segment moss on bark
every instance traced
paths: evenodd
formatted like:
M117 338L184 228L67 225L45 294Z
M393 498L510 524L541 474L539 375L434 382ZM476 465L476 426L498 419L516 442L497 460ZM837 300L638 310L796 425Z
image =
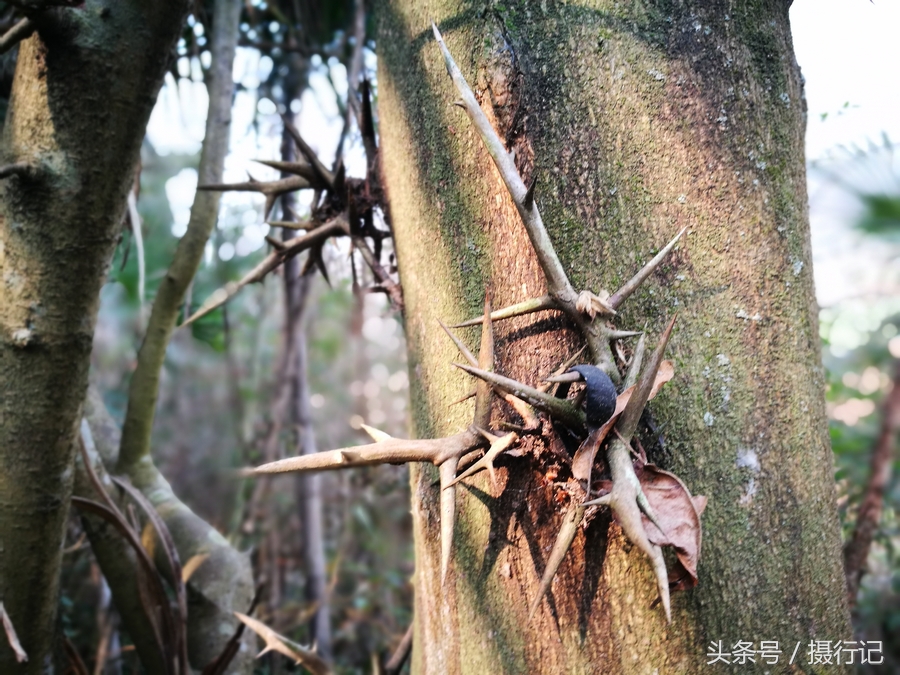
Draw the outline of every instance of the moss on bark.
M679 474L695 494L708 495L699 588L673 596L673 623L666 627L661 610L648 607L655 594L649 565L607 521L598 518L578 537L551 590L551 598L530 624L525 618L562 515L542 461L509 459L499 491L478 480L461 492L452 577L440 588L437 488L430 468L413 472L415 542L417 546L415 672L702 672L709 642L777 640L789 652L798 641L851 639L844 594L810 255L803 146L805 103L791 44L786 2L700 3L512 2L488 6L399 0L381 5L379 17L379 95L383 156L407 309L416 435L453 433L469 422L471 410L446 406L472 385L447 367L456 354L435 323L476 316L489 284L495 308L543 293L543 280L518 217L497 173L463 113L449 104L456 97L428 28L433 17L489 116L506 138L524 178L537 177L537 200L557 251L576 288L615 290L684 225L690 228L684 242L626 305L615 323L658 335L667 317L680 313L670 349L677 375L650 408L661 434L642 433L655 460ZM570 327L549 314L498 324L498 370L531 384L571 354L577 340Z
M36 16L37 33L21 44L0 155L3 164L28 163L32 171L4 179L0 185L0 595L30 660L18 665L9 649L0 646L0 673L53 673L60 553L73 478L74 441L80 420L100 287L121 227L126 194L131 185L146 124L188 4L180 0L153 3L96 0L74 9L51 9Z

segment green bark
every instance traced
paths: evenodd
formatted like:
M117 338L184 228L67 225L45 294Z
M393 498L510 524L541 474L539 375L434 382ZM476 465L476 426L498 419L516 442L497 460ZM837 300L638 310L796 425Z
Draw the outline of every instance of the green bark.
M708 496L698 588L674 595L672 625L650 604L656 595L649 564L606 518L596 518L577 538L542 608L529 623L526 616L566 506L556 504L547 455L508 460L497 491L486 479L460 495L453 568L446 587L440 587L439 500L431 468L412 472L413 510L416 543L414 672L703 673L709 641L780 641L783 667L800 640L799 670L813 673L804 653L809 640L852 640L845 600L810 255L803 143L806 105L790 39L786 2L699 3L519 2L473 7L444 0L383 2L379 15L379 97L383 160L406 303L416 436L453 434L471 421L471 408L448 405L472 386L447 366L457 355L435 320L454 322L478 315L487 285L495 308L545 294L544 280L520 221L493 165L463 112L449 104L457 98L429 29L433 18L501 137L507 141L526 184L537 177L536 198L554 246L575 288L615 291L685 225L691 228L677 250L622 308L616 327L648 330L654 340L674 312L680 315L668 350L677 374L650 406L665 443L643 434L652 458L681 477L695 494ZM497 371L533 385L580 346L572 327L549 313L497 323ZM758 662L734 667L744 673L773 668ZM497 405L494 420L510 414Z
M19 665L4 641L0 646L0 673L53 673L61 543L73 480L74 441L80 420L99 291L121 227L126 195L133 180L141 139L188 5L182 0L151 3L95 0L75 9L53 9L34 16L38 32L21 44L0 154L4 165L27 163L31 169L4 178L0 187L0 595L30 660Z

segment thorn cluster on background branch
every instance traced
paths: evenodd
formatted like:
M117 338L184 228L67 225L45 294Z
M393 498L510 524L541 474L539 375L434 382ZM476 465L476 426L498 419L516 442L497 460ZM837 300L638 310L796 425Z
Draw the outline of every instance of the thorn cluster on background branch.
M328 281L322 250L327 240L339 237L350 237L353 252L357 252L371 271L375 281L370 290L385 293L396 311L403 310L402 290L392 275L393 271L382 262L383 242L392 236L390 230L382 230L374 225L374 212L379 209L387 222L382 190L374 157L367 162L367 176L363 180L348 178L340 159L333 172L325 166L287 117L283 116L284 126L304 160L293 162L262 160L256 162L291 175L273 181L260 181L249 175L246 182L200 185L197 190L223 192L229 191L254 192L265 195L264 216L270 226L293 230L304 230L306 234L284 241L266 237L273 250L255 267L241 279L216 290L181 326L188 325L216 310L232 299L244 286L261 281L287 261L306 251L308 255L303 274L318 269ZM312 213L306 221L268 221L271 211L278 198L300 190L314 190ZM363 85L364 103L359 107L362 118L360 122L368 155L377 153L372 122L368 86Z
M433 30L451 78L462 98L458 105L466 111L495 164L518 211L546 280L549 294L494 311L487 292L483 315L453 326L483 326L478 357L441 321L440 325L463 355L466 364L452 364L477 379L474 419L468 428L450 437L401 441L366 427L374 443L281 460L247 470L244 475L339 469L385 463L428 462L440 467L441 579L444 584L450 568L458 483L485 469L496 486L494 462L528 435L544 436L553 431L543 421L558 422L582 442L568 462L571 476L566 487L570 503L542 575L538 593L530 602L530 615L536 613L576 535L599 507L609 508L623 532L650 561L667 621L671 618L669 591L696 585L696 566L700 551L700 517L706 498L692 497L682 482L674 475L654 467L629 447L647 403L674 374L672 363L662 359L676 320L672 317L652 354L644 364L645 336L642 332L617 330L607 323L621 305L658 267L686 230L681 230L659 253L615 293L574 290L554 250L535 201L535 181L527 189L504 145L480 107L444 43L436 25ZM493 371L493 322L546 310L562 311L579 328L590 354L589 364L574 366L584 349L564 361L552 375L533 385L517 381ZM503 397L524 423L504 422L505 433L490 430L492 395ZM623 375L616 363L611 343L640 336ZM666 568L661 546L674 547L679 562L671 572ZM579 396L568 397L571 384L582 381L586 387ZM602 463L596 460L600 448L606 448ZM596 405L602 399L602 413L598 416ZM283 256L282 249L270 255Z

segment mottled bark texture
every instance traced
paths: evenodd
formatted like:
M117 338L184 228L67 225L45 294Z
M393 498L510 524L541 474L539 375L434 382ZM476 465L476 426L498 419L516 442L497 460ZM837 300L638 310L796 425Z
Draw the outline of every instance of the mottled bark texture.
M60 553L73 477L74 441L79 425L100 288L119 233L128 190L133 180L141 140L188 4L182 0L153 1L92 0L75 9L51 9L34 16L37 32L21 44L0 153L2 164L27 163L31 171L4 178L0 186L0 595L30 660L18 665L5 642L0 643L0 673L53 673Z
M787 661L797 641L804 643L796 672L814 672L804 659L808 640L852 640L846 605L810 257L803 142L806 107L788 25L788 2L511 2L496 5L396 0L378 8L379 96L383 159L406 303L415 434L422 437L459 432L471 419L471 408L448 405L471 389L472 381L449 367L456 351L436 325L478 315L488 285L496 308L545 293L543 278L520 221L495 168L463 112L450 104L457 98L429 29L433 18L501 137L506 139L526 184L537 178L536 197L554 245L576 289L614 291L682 227L691 228L679 246L615 318L618 328L647 329L654 342L669 316L680 313L668 354L675 360L676 376L655 401L640 436L652 459L681 476L694 494L707 495L699 588L674 595L672 624L651 603L656 595L648 562L602 514L578 535L547 598L531 623L526 617L566 506L546 469L552 455L537 448L525 458L506 458L497 490L486 477L472 482L460 495L451 577L440 584L439 503L435 469L420 468L411 475L416 542L414 673L704 673L708 642L779 640ZM534 385L578 347L573 329L551 312L497 324L498 371ZM772 670L758 660L739 672ZM494 420L510 416L509 409L496 403ZM475 346L477 328L465 338Z

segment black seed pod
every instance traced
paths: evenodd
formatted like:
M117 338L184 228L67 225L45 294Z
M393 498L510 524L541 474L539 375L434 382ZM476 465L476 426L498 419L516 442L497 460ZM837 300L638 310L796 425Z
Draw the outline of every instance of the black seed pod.
M598 367L591 365L577 365L569 370L579 373L585 382L586 392L583 406L587 417L588 426L593 429L602 426L615 413L617 394L615 387L608 375Z

